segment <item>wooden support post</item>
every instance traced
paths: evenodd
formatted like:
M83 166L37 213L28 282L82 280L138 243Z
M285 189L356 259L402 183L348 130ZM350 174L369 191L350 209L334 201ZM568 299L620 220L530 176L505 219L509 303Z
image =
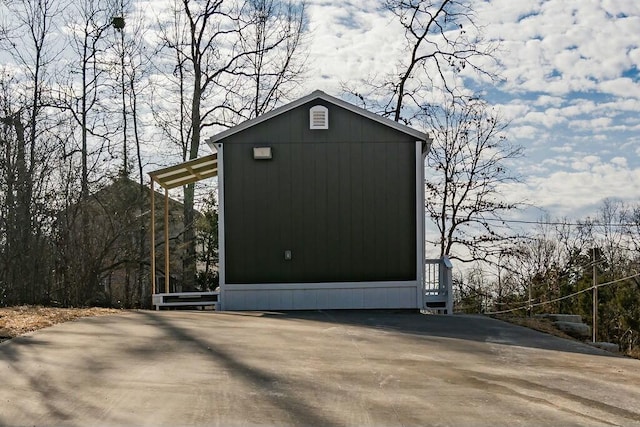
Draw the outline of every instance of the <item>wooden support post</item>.
M165 293L169 293L170 285L169 287L170 275L170 262L169 255L170 257L169 238L169 206L168 199L169 201L168 189L165 188L164 211L164 228L165 250Z
M156 259L155 246L155 196L154 181L152 178L151 183L151 196L150 194L151 210L150 214L151 220L150 228L151 240L151 280L151 285L152 295L156 294L156 267L155 263Z

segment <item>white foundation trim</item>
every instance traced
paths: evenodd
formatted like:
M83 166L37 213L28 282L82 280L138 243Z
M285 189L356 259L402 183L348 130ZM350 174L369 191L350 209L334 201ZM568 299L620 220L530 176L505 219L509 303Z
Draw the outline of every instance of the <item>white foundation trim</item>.
M398 309L403 308L412 309L419 308L421 303L417 298L418 281L401 281L399 282L351 282L305 283L253 284L225 284L224 304L225 310L299 310L388 308Z

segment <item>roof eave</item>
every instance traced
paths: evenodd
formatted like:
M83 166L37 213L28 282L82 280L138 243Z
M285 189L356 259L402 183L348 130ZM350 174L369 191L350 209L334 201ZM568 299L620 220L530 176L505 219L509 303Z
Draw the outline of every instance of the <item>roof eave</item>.
M321 99L355 113L414 137L418 140L424 141L430 145L431 140L427 134L359 107L335 97L331 96L320 90L316 90L310 94L292 102L284 105L256 118L249 120L210 137L206 141L212 150L216 149L215 143L242 131L307 103L316 99Z
M149 173L150 178L166 189L172 189L177 187L186 185L208 178L217 176L217 153L209 155L157 170Z

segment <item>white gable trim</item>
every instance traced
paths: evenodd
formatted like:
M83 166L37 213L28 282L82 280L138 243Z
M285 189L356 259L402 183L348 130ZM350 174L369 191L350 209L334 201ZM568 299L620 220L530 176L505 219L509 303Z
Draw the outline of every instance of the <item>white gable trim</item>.
M364 109L342 100L329 95L319 90L317 90L312 93L295 101L275 109L265 114L240 124L215 135L207 139L206 142L213 150L216 142L282 114L316 99L320 99L350 111L414 137L419 140L424 141L430 144L431 140L427 134Z

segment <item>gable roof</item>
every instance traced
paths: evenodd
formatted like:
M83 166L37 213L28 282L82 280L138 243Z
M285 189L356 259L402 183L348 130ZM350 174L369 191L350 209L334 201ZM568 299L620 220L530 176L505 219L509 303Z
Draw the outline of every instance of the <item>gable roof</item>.
M316 90L310 94L273 110L268 113L242 123L217 134L207 139L206 142L212 150L216 150L214 144L219 141L230 136L289 111L316 99L320 99L332 104L343 108L354 113L365 117L369 119L414 137L418 140L429 143L432 141L427 134L369 111L337 98L329 95L322 91Z

